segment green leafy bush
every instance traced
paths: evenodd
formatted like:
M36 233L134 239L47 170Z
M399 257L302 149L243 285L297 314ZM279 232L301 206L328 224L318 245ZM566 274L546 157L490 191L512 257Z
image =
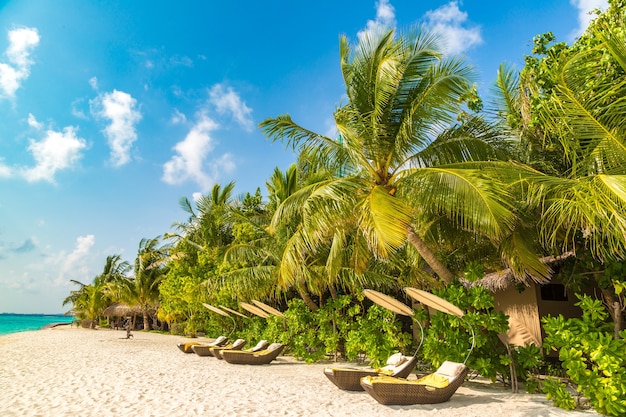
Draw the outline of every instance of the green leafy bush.
M620 339L613 339L613 326L608 320L608 314L601 301L585 295L577 295L580 301L576 304L584 311L581 319L566 319L561 315L554 317L547 316L542 319L546 336L544 340L544 348L558 351L562 365L572 382L577 385L577 390L584 396L590 398L590 405L598 412L605 415L618 416L626 415L626 344L624 340L626 331L620 332ZM576 402L569 392L564 392L564 383L550 383L543 385L543 391L547 393L549 399L554 399L555 405L568 409Z
M544 366L543 355L540 348L533 344L523 346L519 346L511 349L516 373L518 377L522 377L525 381L526 391L529 393L537 393L539 389L538 381L534 376L540 373L540 368Z
M407 333L402 331L402 327L394 313L377 305L373 305L367 309L367 313L364 317L356 316L355 324L347 333L345 346L346 350L346 357L351 360L355 359L359 354L364 353L370 360L370 366L377 367L384 365L385 361L395 352L402 351L406 354L405 349L411 346L412 336ZM353 306L356 308L360 306Z
M343 295L334 300L330 299L314 313L299 299L290 300L288 309L285 313L286 321L284 328L276 328L277 335L283 343L288 344L290 350L296 358L311 363L325 358L338 352L344 353L348 359L353 360L360 354L365 354L371 361L372 366L377 366L383 362L393 353L411 344L411 335L402 332L402 326L393 313L377 306L372 306L364 313L361 305L348 295Z
M422 352L425 359L432 363L433 367L437 367L446 360L460 362L464 361L472 345L472 328L475 335L475 345L472 352L467 361L467 366L482 375L495 381L499 375L510 379L510 358L504 344L499 340L498 334L508 331L508 318L503 313L494 311L494 298L488 290L479 286L468 288L457 285L436 292L437 295L451 302L465 312L464 318L459 318L450 314L438 313L430 315L430 325L426 331L426 336ZM427 318L425 312L418 311L423 321Z

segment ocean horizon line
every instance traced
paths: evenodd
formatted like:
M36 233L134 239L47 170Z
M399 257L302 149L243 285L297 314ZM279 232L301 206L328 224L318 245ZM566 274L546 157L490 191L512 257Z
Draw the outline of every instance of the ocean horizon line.
M65 313L26 313L6 312L0 312L0 315L12 315L33 316L68 316L66 317L72 316Z

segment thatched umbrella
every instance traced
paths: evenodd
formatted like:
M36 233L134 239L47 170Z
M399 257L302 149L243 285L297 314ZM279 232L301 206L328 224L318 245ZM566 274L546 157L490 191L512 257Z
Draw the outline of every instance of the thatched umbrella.
M276 309L260 301L256 300L251 300L252 303L256 305L256 306L269 313L283 318L285 317L283 313Z
M424 329L420 321L414 317L414 310L410 307L396 299L390 296L374 290L366 289L363 292L366 297L380 306L398 314L410 317L419 326L421 334L420 342L413 356L416 356L422 345L424 340Z
M269 318L271 314L267 312L256 306L244 302L240 302L240 306L251 313L263 318Z

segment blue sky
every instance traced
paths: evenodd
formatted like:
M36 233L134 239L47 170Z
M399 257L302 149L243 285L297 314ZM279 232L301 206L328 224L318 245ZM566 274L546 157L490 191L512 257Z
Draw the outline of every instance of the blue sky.
M162 1L0 0L0 299L0 312L57 313L67 310L60 304L74 287L69 279L88 283L101 272L107 255L118 254L132 263L140 240L169 232L173 222L187 220L177 201L208 191L216 183L236 182L235 194L265 190L265 182L276 166L285 169L295 160L291 152L266 140L256 125L264 119L288 112L297 123L322 133L333 135L332 113L345 97L338 59L338 39L342 33L355 42L361 32L380 26L403 28L420 24L442 35L447 53L464 55L477 70L479 91L486 93L496 77L497 67L504 62L522 68L524 55L530 53L533 35L552 30L559 40L570 42L585 29L589 18L586 12L596 7L606 8L606 0L523 1L519 2L480 0L453 1L359 0L301 2L232 0L227 2L203 1L168 2Z

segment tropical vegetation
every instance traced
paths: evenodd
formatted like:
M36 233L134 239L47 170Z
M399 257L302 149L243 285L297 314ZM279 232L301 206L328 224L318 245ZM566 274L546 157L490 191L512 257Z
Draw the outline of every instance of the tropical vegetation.
M193 201L182 197L180 206L189 217L159 237L142 240L133 264L122 261L119 255L108 256L102 273L70 293L63 303L72 305L73 314L95 328L105 308L117 301L139 309L145 329L166 327L176 334L228 334L252 340L269 339L286 343L294 356L310 362L340 356L349 360L368 358L376 366L395 350L412 351L420 342L415 319L426 328L424 344L416 355L434 367L446 359L462 361L473 348L467 363L475 374L514 385L520 376L529 390L540 387L534 376L549 369L541 350L558 352L562 368L552 373L568 377L596 410L608 415L623 415L626 405L623 370L626 251L626 54L626 4L613 0L608 11L599 15L573 45L558 43L551 33L539 34L521 72L502 66L489 101L485 106L475 87L471 66L461 58L442 55L437 37L423 30L371 32L355 45L342 36L339 47L341 72L346 86L346 101L333 112L338 137L329 137L300 126L286 114L264 120L259 126L270 140L280 142L296 153L296 162L284 171L278 166L267 180L265 190L233 197L234 183L214 186L211 192ZM497 336L508 330L507 316L496 310L493 295L481 286L463 285L503 271L511 275L520 289L532 282L546 283L558 272L563 283L577 292L592 285L600 290L599 300L580 295L581 318L544 317L545 345L516 348L503 344ZM451 301L467 312L462 320L415 306L413 318L400 317L364 298L363 288L377 289L410 304L402 288L409 286L429 290ZM241 302L262 301L284 311L284 317L224 316L206 308L206 304L241 313ZM557 405L572 409L577 403L559 379L546 379L540 386ZM541 258L565 254L568 259L554 272Z

